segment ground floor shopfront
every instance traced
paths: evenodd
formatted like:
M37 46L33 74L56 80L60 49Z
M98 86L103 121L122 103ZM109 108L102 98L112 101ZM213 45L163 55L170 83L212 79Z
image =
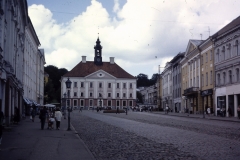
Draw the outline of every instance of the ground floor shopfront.
M79 107L86 109L94 108L99 107L105 107L103 108L109 107L113 109L116 109L118 106L121 110L122 109L126 107L132 107L136 106L136 101L133 99L101 99L103 98L94 99L84 98L86 99L81 98L77 99L73 98L69 99L67 99L67 106L72 106L74 108L81 108Z
M237 108L240 104L240 85L233 85L231 86L227 86L219 88L216 88L215 101L215 114L218 115L222 112L225 113L222 115L228 117L231 116L237 117L238 116L237 112Z
M174 112L180 113L179 112L181 113L182 109L181 107L181 103L182 101L180 97L173 99L173 104L174 102L173 106L174 104Z
M203 106L203 109L206 113L208 107L209 109L210 107L210 114L213 114L215 109L214 108L214 96L213 96L214 94L213 89L209 89L201 91L202 102L201 106Z

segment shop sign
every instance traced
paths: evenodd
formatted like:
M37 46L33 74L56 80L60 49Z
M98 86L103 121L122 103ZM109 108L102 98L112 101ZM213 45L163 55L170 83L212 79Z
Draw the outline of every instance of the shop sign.
M212 89L208 89L208 90L201 91L201 96L213 95L211 94L213 94L213 90Z

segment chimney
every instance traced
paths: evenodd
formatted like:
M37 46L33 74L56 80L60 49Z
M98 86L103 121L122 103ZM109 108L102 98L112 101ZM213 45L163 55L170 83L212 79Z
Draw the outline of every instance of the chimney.
M114 61L114 57L110 57L110 64L114 64L115 62Z
M86 56L82 56L82 63L86 63Z

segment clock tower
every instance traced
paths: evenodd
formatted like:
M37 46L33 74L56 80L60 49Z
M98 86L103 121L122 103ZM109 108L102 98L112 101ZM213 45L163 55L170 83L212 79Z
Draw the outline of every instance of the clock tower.
M94 63L97 65L102 65L102 47L100 43L102 42L99 40L99 37L96 42L96 45L94 47L95 52Z

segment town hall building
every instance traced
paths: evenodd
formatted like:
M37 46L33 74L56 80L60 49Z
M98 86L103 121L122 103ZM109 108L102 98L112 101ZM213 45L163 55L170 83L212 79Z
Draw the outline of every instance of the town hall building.
M98 38L94 47L95 53L94 61L87 61L86 56L82 56L82 61L76 65L73 69L64 75L61 79L61 95L68 95L67 101L67 105L74 108L78 108L81 107L87 109L99 107L110 108L114 109L118 107L122 108L135 106L136 94L136 78L127 72L114 62L114 57L110 57L110 62L102 62L102 47ZM70 89L66 88L65 82L69 79L72 83L71 87Z

